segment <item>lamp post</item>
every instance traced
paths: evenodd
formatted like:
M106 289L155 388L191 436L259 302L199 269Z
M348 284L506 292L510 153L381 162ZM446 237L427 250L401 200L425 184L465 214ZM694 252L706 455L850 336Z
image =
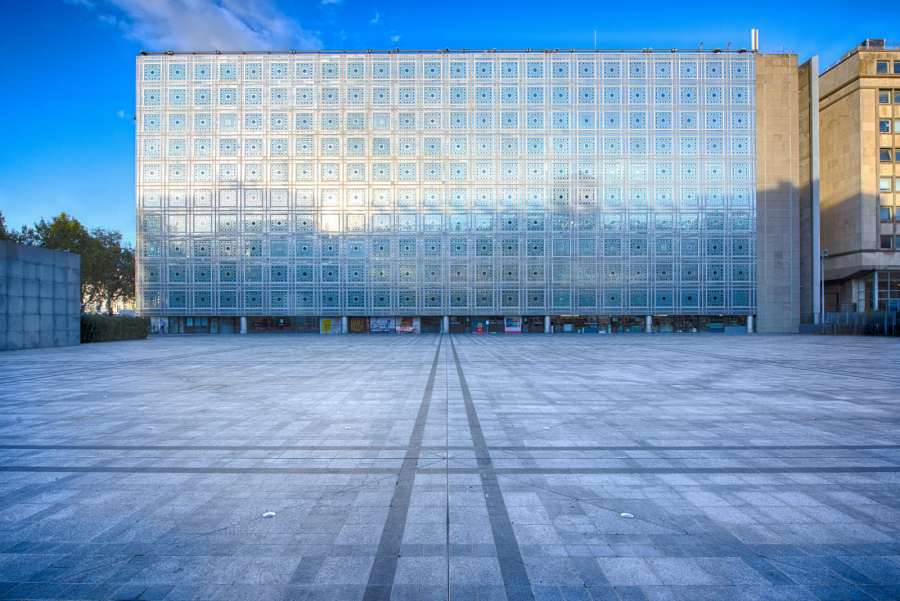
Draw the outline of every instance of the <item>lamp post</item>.
M824 275L824 268L828 258L828 250L821 250L821 257L820 280L821 284L820 309L821 313L820 318L820 323L822 323L824 329L824 284L825 280Z

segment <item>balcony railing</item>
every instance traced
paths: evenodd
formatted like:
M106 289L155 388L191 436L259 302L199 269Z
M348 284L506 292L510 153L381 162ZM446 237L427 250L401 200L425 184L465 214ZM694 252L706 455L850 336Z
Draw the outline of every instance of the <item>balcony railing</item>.
M803 328L804 331L809 330L817 333L826 334L890 336L900 336L900 313L895 311L889 312L868 312L864 313L847 311L849 312L824 312L824 324L817 324L816 314L807 312L801 313L801 324L808 327L816 323L817 328Z

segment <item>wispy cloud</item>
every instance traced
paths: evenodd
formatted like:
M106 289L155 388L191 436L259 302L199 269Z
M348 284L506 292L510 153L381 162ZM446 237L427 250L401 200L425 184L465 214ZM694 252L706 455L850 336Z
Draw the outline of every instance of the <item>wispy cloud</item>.
M104 14L99 18L120 28L126 38L142 43L149 50L171 50L180 51L203 50L258 50L315 49L322 45L314 33L303 30L299 23L279 10L271 0L106 0L98 7L102 12L114 6L116 14ZM88 0L66 0L90 6Z
M341 0L320 0L321 5L339 4L343 1Z
M395 43L398 42L399 42L401 36L399 35L395 35L390 37L390 40Z
M381 23L381 20L380 13L376 12L374 18L370 21L370 25L377 25Z
M124 110L118 110L117 113L118 117L122 119L124 119L126 114Z

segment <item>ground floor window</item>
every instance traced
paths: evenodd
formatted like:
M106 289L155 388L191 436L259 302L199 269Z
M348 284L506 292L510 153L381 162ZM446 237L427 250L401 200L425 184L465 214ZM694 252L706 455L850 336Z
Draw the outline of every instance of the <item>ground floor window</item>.
M249 316L245 317L247 334L437 334L446 332L443 316ZM549 332L555 334L620 334L643 333L648 332L648 315L556 315L549 317ZM464 334L546 334L548 316L530 315L460 316L448 316L449 333ZM649 315L649 331L661 333L733 333L746 331L747 315ZM158 334L234 334L241 332L241 317L173 316L165 318L151 318L151 332ZM900 278L883 284L885 291L883 296L887 299L889 286L893 286L900 304Z

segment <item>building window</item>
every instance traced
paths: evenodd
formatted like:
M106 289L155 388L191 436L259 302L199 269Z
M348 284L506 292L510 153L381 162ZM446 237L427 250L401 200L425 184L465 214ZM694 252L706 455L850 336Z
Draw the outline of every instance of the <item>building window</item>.
M894 93L894 103L896 104L900 104L900 90L895 90ZM899 62L895 64L900 64L900 62Z
M891 161L892 159L892 154L891 149L882 148L881 150L880 148L880 160L883 161Z
M889 235L881 235L880 238L880 248L883 250L889 250L893 248L893 236Z
M879 121L879 133L884 133L888 134L891 133L891 124L889 119L883 119Z
M891 90L879 90L878 95L878 104L890 104L891 96Z
M896 74L900 74L900 61L895 61L893 64L893 73Z
M883 221L891 221L891 207L880 207L880 219Z
M889 74L889 61L877 61L876 66L876 74Z
M891 177L881 177L879 181L879 190L888 192L891 191Z
M894 160L897 162L900 162L900 149L895 149L894 152L894 156L895 156Z

